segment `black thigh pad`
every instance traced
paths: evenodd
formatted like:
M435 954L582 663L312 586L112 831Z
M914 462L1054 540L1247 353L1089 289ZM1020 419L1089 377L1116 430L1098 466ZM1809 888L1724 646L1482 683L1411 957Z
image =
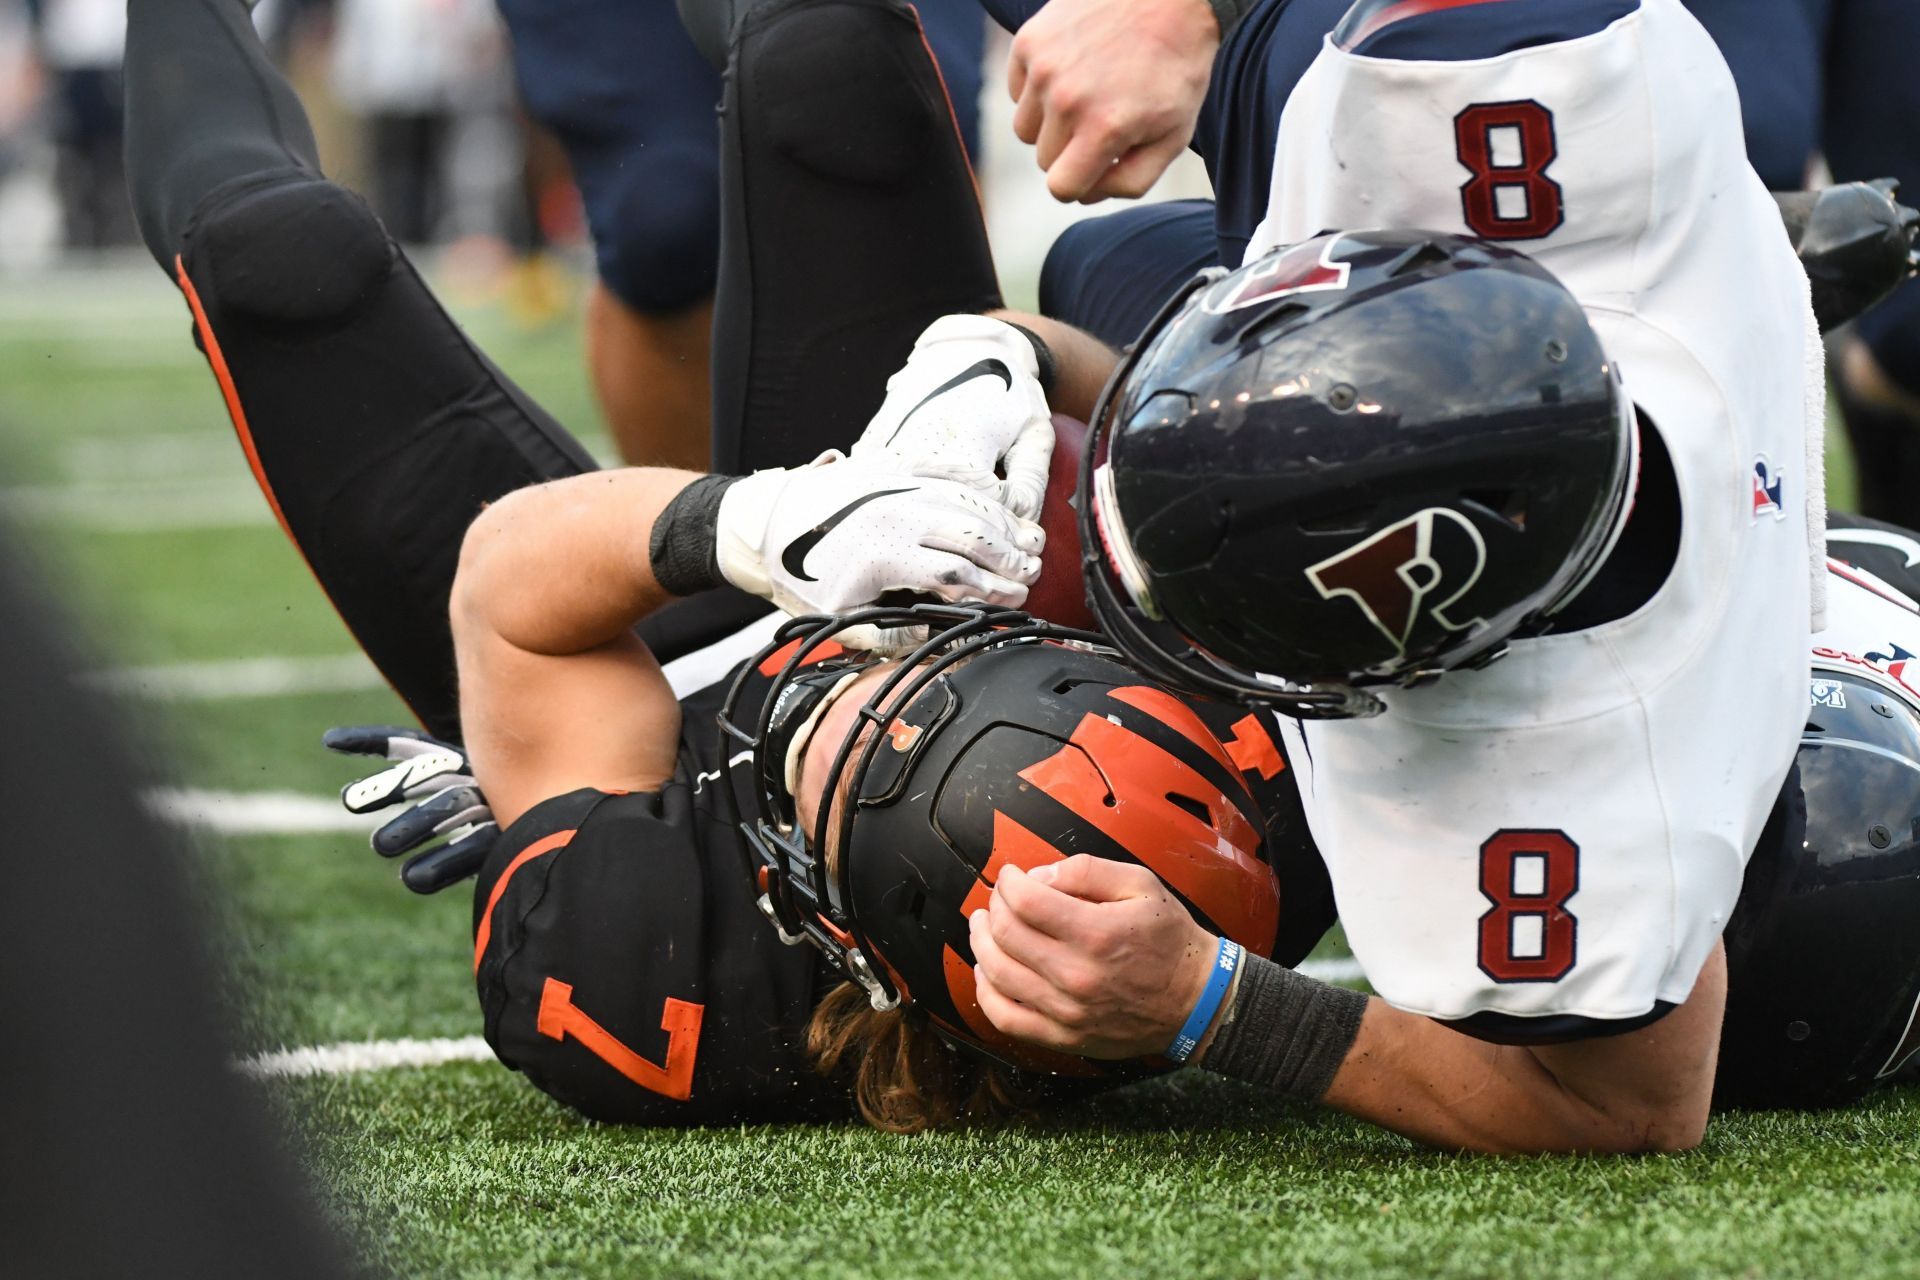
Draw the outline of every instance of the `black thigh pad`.
M209 263L223 308L263 320L299 325L347 319L391 272L396 254L384 228L362 198L326 180L289 171L269 183L251 183L215 192L201 209L190 235L203 261Z
M830 179L871 186L893 186L919 173L938 131L950 131L949 110L939 76L913 36L911 15L886 4L827 4L796 10L764 26L764 37L740 44L735 77L770 109L763 116L769 141L792 160Z

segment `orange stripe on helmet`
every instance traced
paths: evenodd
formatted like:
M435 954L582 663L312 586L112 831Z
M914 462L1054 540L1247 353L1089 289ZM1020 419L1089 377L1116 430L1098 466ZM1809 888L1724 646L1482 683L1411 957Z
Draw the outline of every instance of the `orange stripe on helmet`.
M1040 866L1064 860L1066 856L1016 820L1001 811L995 810L993 844L989 859L979 879L963 901L961 911L963 918L970 918L975 911L987 908L992 890L1003 870L1010 864L1029 872Z
M1232 725L1234 736L1226 745L1225 750L1235 766L1243 772L1257 772L1262 780L1269 780L1286 768L1285 761L1267 728L1264 715L1256 713L1246 716Z
M1224 768L1234 772L1235 766L1205 723L1185 702L1164 690L1147 686L1126 686L1111 690L1108 695L1118 701L1148 713L1204 750Z
M1221 788L1159 745L1101 716L1087 714L1073 732L1069 745L1018 775L1107 836L1195 906L1230 937L1264 956L1270 953L1279 921L1279 886L1270 868L1259 856L1263 838ZM1189 797L1207 809L1204 819L1173 801L1172 796Z

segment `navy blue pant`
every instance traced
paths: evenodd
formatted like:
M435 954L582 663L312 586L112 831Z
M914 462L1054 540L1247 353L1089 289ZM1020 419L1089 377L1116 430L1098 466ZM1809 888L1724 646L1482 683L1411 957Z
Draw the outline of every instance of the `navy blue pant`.
M720 215L717 107L722 81L686 36L671 0L498 0L512 39L516 75L528 113L558 138L567 153L594 243L599 277L609 290L635 312L670 315L713 296L719 253ZM984 23L976 0L919 0L917 8L942 70L968 150L977 155L977 101L982 82Z
M1218 203L1184 202L1163 208L1137 207L1079 224L1064 233L1049 254L1041 284L1041 308L1116 344L1131 341L1170 291L1209 261L1236 265L1265 210L1280 111L1321 44L1349 8L1352 0L1267 0L1249 15L1219 53L1193 144L1212 175ZM1890 176L1902 179L1910 196L1920 193L1920 79L1910 67L1920 50L1920 4L1913 0L1686 0L1722 47L1740 89L1750 157L1770 188L1798 189L1812 153L1823 152L1839 181ZM1384 47L1434 39L1443 30L1474 40L1483 54L1488 34L1461 20L1468 15L1499 26L1502 35L1524 43L1580 34L1582 25L1609 21L1630 4L1622 0L1533 0L1524 31L1505 5L1404 20L1371 39L1367 51L1387 56L1447 56L1445 49ZM1911 285L1863 319L1859 330L1889 373L1920 394L1920 287ZM982 0L998 21L1016 30L1045 0Z

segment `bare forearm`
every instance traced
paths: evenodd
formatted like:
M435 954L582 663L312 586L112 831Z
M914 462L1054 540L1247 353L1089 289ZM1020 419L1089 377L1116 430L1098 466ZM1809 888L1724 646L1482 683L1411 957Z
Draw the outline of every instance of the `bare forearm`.
M1358 1036L1324 1098L1328 1105L1438 1147L1505 1153L1674 1150L1695 1145L1706 1123L1724 995L1724 958L1716 952L1687 1003L1648 1027L1622 1035L1533 1048L1495 1045L1469 1037L1423 1017L1397 1010L1377 999L1370 1001Z
M669 598L654 576L647 547L656 517L697 474L661 468L635 468L592 473L515 491L483 511L468 532L455 584L453 616L455 629L482 627L527 653L559 656L586 652L623 635L637 620L663 605Z
M991 312L993 317L1029 329L1047 343L1053 354L1056 367L1055 383L1047 398L1052 409L1085 422L1090 420L1099 395L1118 360L1118 354L1096 338L1065 323L1034 314L1010 311Z

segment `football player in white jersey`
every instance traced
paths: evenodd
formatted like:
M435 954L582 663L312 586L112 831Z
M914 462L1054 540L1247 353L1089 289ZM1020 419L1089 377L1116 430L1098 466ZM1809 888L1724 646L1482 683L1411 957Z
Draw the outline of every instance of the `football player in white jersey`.
M1676 0L1592 0L1605 25L1570 40L1528 30L1529 14L1563 18L1569 5L1501 5L1509 20L1476 25L1480 46L1442 40L1390 49L1375 40L1396 15L1417 12L1430 32L1486 6L1359 5L1367 20L1330 36L1283 113L1268 211L1241 272L1171 308L1103 407L1112 454L1091 502L1106 556L1092 584L1193 645L1194 684L1231 685L1301 716L1384 708L1382 714L1287 724L1289 752L1355 954L1381 997L1357 1020L1285 976L1249 963L1215 1025L1255 1014L1276 1083L1288 1084L1313 1035L1338 1048L1327 1100L1365 1114L1389 1107L1404 1130L1443 1144L1514 1150L1676 1148L1694 1144L1705 1126L1725 984L1719 938L1740 890L1742 870L1791 762L1802 708L1821 403L1821 355L1805 278L1743 150L1735 88L1715 45ZM1471 317L1440 307L1426 317L1390 277L1419 263L1382 260L1379 246L1326 235L1306 262L1260 252L1340 227L1414 227L1513 243L1570 288L1634 407L1645 478L1632 522L1633 470L1587 454L1564 491L1540 473L1519 488L1485 479L1512 461L1521 402L1480 423L1484 453L1438 450L1449 406L1417 425L1409 371L1437 387L1454 371L1411 364ZM1141 931L1156 895L1124 870L1072 864L1049 883L1004 879L975 932L984 1008L1011 1035L1084 1052L1125 1049L1171 969L1190 993L1212 956L1206 939ZM1281 479L1303 459L1323 488L1349 487L1350 507L1292 516L1254 508L1249 483ZM1558 537L1568 569L1493 599L1515 549ZM1345 343L1319 341L1364 301L1397 324ZM1232 594L1256 608L1216 628L1203 602ZM1225 400L1196 388L1238 359L1246 375ZM1571 368L1585 358L1548 331L1539 354ZM1317 629L1386 642L1376 653L1315 639ZM1362 485L1354 471L1384 459L1405 469ZM1561 393L1543 372L1535 418ZM1573 511L1579 530L1555 536L1551 517ZM1089 914L1073 901L1135 906ZM1200 442L1173 459L1165 443Z

